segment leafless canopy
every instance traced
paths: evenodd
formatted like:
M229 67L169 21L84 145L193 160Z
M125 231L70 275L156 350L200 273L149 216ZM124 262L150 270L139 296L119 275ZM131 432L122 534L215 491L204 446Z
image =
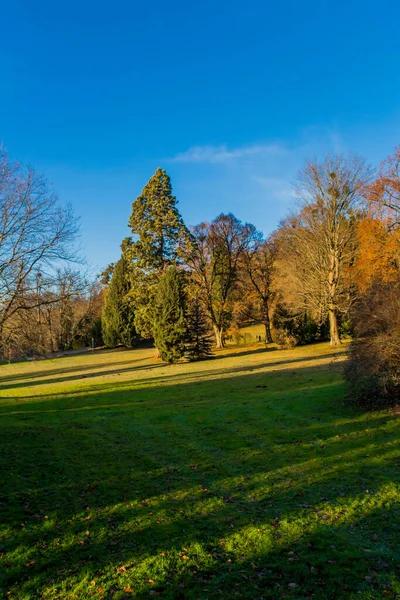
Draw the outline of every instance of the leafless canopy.
M231 214L221 214L210 224L204 222L193 229L195 248L190 263L193 279L201 291L200 295L212 324L216 338L217 347L222 347L224 343L224 335L232 317L232 294L238 281L240 263L246 250L252 243L253 238L258 233L253 225L241 222Z
M47 299L39 298L36 303L31 301L36 292L38 272L47 283L56 278L57 269L67 262L76 261L75 243L78 232L78 223L70 207L63 207L45 179L31 168L26 168L19 164L11 162L5 150L0 149L0 338L8 320L19 311L35 308L40 303L46 303Z
M363 209L365 200L365 190L372 173L362 158L355 156L327 155L323 162L309 161L299 173L296 183L296 190L298 201L298 213L286 221L285 226L288 238L288 246L294 250L292 256L296 257L298 287L307 303L329 316L332 344L339 343L337 315L341 298L341 290L344 266L351 258L354 248L355 233L354 224L357 217Z

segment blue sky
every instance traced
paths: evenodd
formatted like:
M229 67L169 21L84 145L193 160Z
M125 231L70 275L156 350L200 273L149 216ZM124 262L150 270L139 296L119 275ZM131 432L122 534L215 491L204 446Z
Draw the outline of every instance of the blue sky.
M158 165L168 170L186 223L194 224L228 211L270 233L285 214L292 200L291 181L305 159L332 151L361 153L376 165L400 143L400 4L396 1L288 1L279 3L257 0L140 2L115 0L109 3L73 0L66 2L15 0L2 5L0 27L0 138L12 157L30 163L48 176L63 202L71 202L81 219L82 245L90 264L97 270L119 257L119 242L128 234L127 223L132 203Z

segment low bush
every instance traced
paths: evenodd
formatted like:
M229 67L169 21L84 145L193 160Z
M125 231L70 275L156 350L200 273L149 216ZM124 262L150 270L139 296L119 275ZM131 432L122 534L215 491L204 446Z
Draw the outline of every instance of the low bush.
M381 283L376 285L371 289L358 301L353 310L352 318L354 330L354 338L350 346L350 359L345 370L345 376L348 386L349 398L358 405L370 409L374 409L386 406L394 406L400 402L400 283Z
M307 313L294 314L284 305L278 303L273 320L273 325L275 332L275 340L279 346L284 348L293 347L297 345L304 345L327 339L327 334L328 330L325 323L320 324Z

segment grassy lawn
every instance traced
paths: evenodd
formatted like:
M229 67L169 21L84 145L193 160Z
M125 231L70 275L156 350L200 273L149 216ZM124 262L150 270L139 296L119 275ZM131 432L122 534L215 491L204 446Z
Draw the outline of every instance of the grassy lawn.
M155 360L151 349L99 353L0 367L0 596L19 600L160 598L197 600L286 598L349 599L400 598L399 563L400 556L399 423L395 410L363 414L345 405L341 367L345 351L322 344L290 350L229 348L207 362L169 366Z

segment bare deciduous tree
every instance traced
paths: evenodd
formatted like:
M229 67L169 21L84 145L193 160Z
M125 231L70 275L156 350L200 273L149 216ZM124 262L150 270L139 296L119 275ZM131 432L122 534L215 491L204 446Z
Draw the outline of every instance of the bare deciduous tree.
M292 240L292 246L298 255L297 264L303 263L303 268L297 272L300 291L310 304L320 303L319 310L325 311L329 319L331 345L339 344L338 313L343 295L348 294L348 290L343 285L344 266L349 263L354 253L355 221L363 205L365 188L371 177L371 171L363 159L356 156L345 157L340 155L328 155L322 164L315 161L308 162L298 175L296 189L300 210L295 218L286 223L288 238Z
M276 247L272 240L263 240L261 235L255 236L254 243L249 245L245 250L243 254L242 265L242 271L240 281L241 293L238 301L240 314L246 318L258 321L264 325L265 329L265 343L273 343L271 331L271 316L272 306L276 297L276 289L274 288L276 273L276 258L277 254Z
M78 223L70 207L63 207L43 176L39 175L31 168L26 168L19 164L11 161L4 150L0 148L0 342L7 322L17 313L23 311L30 311L42 305L53 302L55 298L37 293L38 273L47 281L56 278L56 273L61 264L78 260L74 246L78 231Z
M224 336L232 318L232 298L239 275L239 266L245 250L251 244L251 240L256 231L254 226L246 223L244 224L232 214L220 214L211 224L203 223L195 227L192 232L196 243L196 247L190 262L193 278L201 291L199 295L203 302L213 327L216 340L217 349L224 347Z

